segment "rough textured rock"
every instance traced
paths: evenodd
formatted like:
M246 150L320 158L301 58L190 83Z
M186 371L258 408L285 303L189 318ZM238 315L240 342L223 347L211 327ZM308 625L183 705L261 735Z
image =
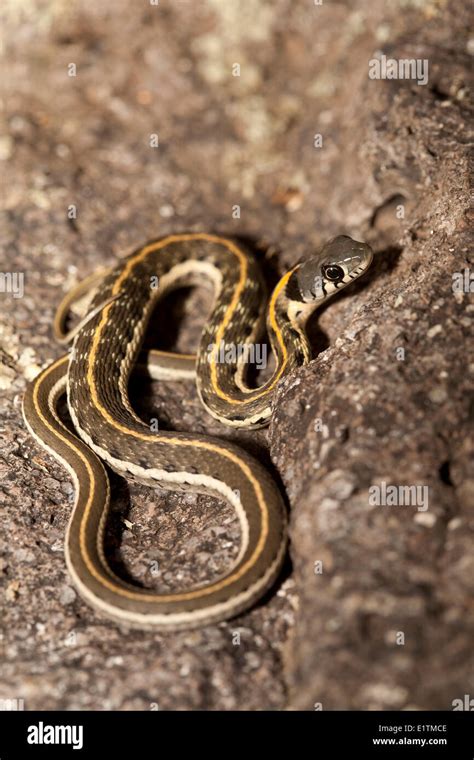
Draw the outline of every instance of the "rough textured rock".
M26 11L11 0L5 3L7 72L0 153L6 179L2 192L3 272L25 272L25 296L20 300L1 293L0 413L2 638L1 697L24 697L26 708L196 709L367 708L446 708L474 688L470 647L474 625L472 601L473 447L468 428L474 372L465 341L473 316L472 294L453 291L453 274L469 267L467 151L468 135L468 12L461 0L376 3L369 0L315 6L305 1L173 3L133 8L124 0L109 4L29 2ZM227 435L266 459L283 481L291 511L291 562L275 590L257 608L235 621L195 632L169 636L123 630L97 616L75 594L64 567L63 542L73 491L63 469L30 439L21 422L20 401L26 381L60 352L50 337L55 305L74 282L149 238L181 229L214 230L254 241L270 279L333 235L344 232L372 243L377 256L369 274L326 308L311 332L318 359L281 385L271 430L258 436L232 434L206 419L190 385L155 387L133 394L142 415L156 414L168 427ZM119 571L151 587L171 588L211 577L232 558L238 533L233 514L211 499L164 496L144 488L128 488L116 479L107 550ZM192 348L209 300L198 292L184 305L173 299L162 313L169 328L160 337L172 345L176 335L169 325L179 320L178 349ZM429 59L429 83L369 80L368 63L378 49L390 57ZM381 483L428 486L429 507L370 506L369 488ZM322 148L314 147L315 134L322 134ZM160 146L149 147L155 133Z

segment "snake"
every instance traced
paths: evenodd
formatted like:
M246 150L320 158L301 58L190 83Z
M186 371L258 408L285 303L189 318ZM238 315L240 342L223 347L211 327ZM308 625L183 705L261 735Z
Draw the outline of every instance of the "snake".
M171 291L206 282L213 288L213 309L203 328L197 353L186 355L154 349L145 354L146 369L152 378L174 380L194 378L199 399L210 415L227 426L254 430L270 423L276 389L281 380L310 362L313 354L304 328L313 311L364 273L374 257L369 245L340 234L283 274L267 298L265 281L255 254L242 243L216 234L192 232L168 235L142 245L104 273L99 273L86 316L71 335L64 333L65 311L79 292L68 295L55 316L55 334L65 342L72 339L72 348L40 372L25 390L22 408L26 427L39 444L67 469L74 483L75 499L65 536L65 559L70 576L81 597L98 612L122 625L166 631L190 629L230 619L252 607L277 581L287 550L288 535L286 502L267 468L242 448L213 436L153 429L134 411L128 395L129 376L142 360L145 333L155 306ZM108 467L128 479L167 490L210 494L232 505L240 524L240 545L231 566L211 581L181 590L161 593L121 578L112 569L105 554L104 537L111 498ZM256 386L249 381L249 349L266 334L274 356L274 370L264 383ZM57 408L65 394L72 426L63 423ZM90 282L85 280L78 290L85 291ZM248 349L228 351L228 346Z

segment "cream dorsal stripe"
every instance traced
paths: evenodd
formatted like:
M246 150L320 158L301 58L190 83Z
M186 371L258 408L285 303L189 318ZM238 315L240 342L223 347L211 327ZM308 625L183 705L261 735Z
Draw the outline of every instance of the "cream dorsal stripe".
M97 288L87 315L72 335L64 332L65 313L84 286L80 286L64 300L54 322L56 334L67 339L75 336L71 358L63 357L40 374L25 394L24 419L35 438L67 468L76 484L76 498L67 533L66 558L70 574L84 599L108 617L137 626L174 631L227 619L250 607L274 583L284 558L286 543L286 512L281 494L265 469L242 449L217 439L190 433L154 432L132 410L127 391L129 375L138 361L148 320L158 300L172 289L208 279L214 287L215 305L204 329L196 358L152 350L145 356L152 375L175 380L195 376L199 396L208 412L227 425L253 428L269 423L274 392L279 379L311 359L304 327L314 309L366 271L373 257L369 247L342 235L329 242L318 253L285 273L272 293L265 311L265 289L258 265L252 254L234 241L207 233L184 233L169 236L142 246L101 276L88 278ZM132 479L168 489L210 493L231 503L239 519L242 541L235 561L219 578L200 587L160 594L123 581L111 571L103 550L103 534L109 506L108 478L102 462ZM272 377L257 389L246 385L246 369L240 358L222 364L217 350L221 344L244 346L257 339L265 317L276 366ZM57 404L66 387L69 409L77 437L69 432L58 418Z

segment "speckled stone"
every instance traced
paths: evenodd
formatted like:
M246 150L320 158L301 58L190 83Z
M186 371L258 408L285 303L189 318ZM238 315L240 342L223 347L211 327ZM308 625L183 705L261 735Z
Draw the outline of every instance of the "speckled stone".
M0 292L0 501L1 664L0 698L23 698L27 709L243 709L450 708L451 699L473 692L471 649L473 629L471 541L473 524L472 442L468 437L468 402L473 376L466 370L470 293L452 291L452 274L469 266L467 203L467 8L462 1L382 4L367 0L316 6L303 0L142 4L32 1L20 16L13 0L5 2L5 125L0 143L2 181L2 271L25 273L25 292L21 300ZM273 465L285 488L291 510L291 561L272 593L239 619L197 631L169 635L127 630L95 614L75 593L66 570L62 548L73 495L68 474L28 436L20 415L25 383L61 352L50 332L55 307L73 283L148 239L185 228L246 237L256 247L269 281L335 234L346 233L371 242L377 255L370 273L330 305L310 328L317 360L282 384L270 433L248 434L224 430L204 414L191 384L132 385L132 398L142 417L157 416L165 428L211 433L232 439ZM126 484L113 477L114 502L107 533L107 553L116 572L152 588L180 588L215 577L235 555L239 529L232 511L214 499L173 495ZM192 350L210 302L200 289L185 300L171 297L154 322L154 342ZM429 57L430 83L369 80L368 61L386 46L395 57ZM430 485L429 510L368 505L368 488L379 482Z

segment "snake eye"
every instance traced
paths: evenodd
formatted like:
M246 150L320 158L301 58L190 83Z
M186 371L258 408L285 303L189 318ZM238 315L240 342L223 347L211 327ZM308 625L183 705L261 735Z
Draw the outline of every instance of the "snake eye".
M341 281L344 277L344 270L340 266L336 265L329 265L322 268L323 276L327 279L332 282L336 282Z

